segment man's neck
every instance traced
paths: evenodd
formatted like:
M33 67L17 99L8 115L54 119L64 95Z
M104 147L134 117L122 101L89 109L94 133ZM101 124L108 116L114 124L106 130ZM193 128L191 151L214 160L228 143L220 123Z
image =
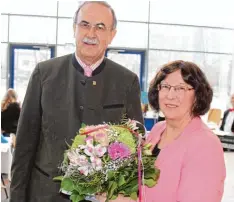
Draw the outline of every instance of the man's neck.
M76 53L75 52L77 58L78 57L85 65L90 66L96 63L103 58L104 58L104 55L99 57L94 57L96 58L92 57L83 57Z

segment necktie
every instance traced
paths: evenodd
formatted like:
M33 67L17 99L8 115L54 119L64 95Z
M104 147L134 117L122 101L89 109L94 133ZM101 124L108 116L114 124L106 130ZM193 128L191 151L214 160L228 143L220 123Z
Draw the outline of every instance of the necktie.
M234 112L234 108L230 108L229 110L230 112Z
M92 75L92 71L93 71L89 66L85 66L84 69L84 75L88 77L91 77Z

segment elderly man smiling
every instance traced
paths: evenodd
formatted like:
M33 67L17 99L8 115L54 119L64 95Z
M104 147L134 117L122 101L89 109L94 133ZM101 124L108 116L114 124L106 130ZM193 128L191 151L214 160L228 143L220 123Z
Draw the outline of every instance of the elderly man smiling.
M69 145L83 123L90 125L106 122L119 123L124 115L130 118L143 122L140 101L140 89L137 75L125 68L104 57L106 49L116 34L116 28L117 22L115 13L108 3L102 2L85 1L78 9L75 14L73 28L76 41L76 52L71 54L39 63L36 67L29 82L21 113L17 134L17 140L12 168L11 197L9 202L62 202L69 201L69 197L64 197L59 192L60 184L53 181L53 177L58 175L59 170L58 167L61 163L63 158L63 153L66 148L66 141Z

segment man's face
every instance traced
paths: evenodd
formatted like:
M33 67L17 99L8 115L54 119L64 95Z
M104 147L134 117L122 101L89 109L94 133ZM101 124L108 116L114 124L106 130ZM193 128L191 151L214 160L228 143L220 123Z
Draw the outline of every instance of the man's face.
M76 52L78 56L82 59L87 59L91 60L95 62L104 56L106 50L109 44L110 44L117 31L112 29L113 23L113 17L110 9L100 4L94 3L90 3L83 6L79 12L77 19L77 24L74 24L74 34L76 41Z

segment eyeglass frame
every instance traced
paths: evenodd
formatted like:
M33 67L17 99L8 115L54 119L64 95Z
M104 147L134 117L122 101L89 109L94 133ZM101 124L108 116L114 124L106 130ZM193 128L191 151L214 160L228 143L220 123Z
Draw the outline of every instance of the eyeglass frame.
M114 30L114 28L112 27L106 27L106 26L105 24L101 22L102 23L92 24L88 22L83 20L83 21L78 22L76 25L77 25L83 29L85 30L89 30L90 31L93 27L95 31L99 31L102 32L103 33L109 30ZM103 30L99 30L98 27L98 26L102 25L103 25L105 29ZM82 27L82 23L86 24L87 27L83 26Z
M174 86L167 84L161 84L163 83L157 85L157 89L160 93L161 89L161 85L164 85L169 87L168 91L164 91L165 93L169 93L172 87L174 88L175 93L179 94L179 93L176 89L176 87L184 87L185 92L184 90L183 94L184 93L188 91L195 90L193 89L195 88L184 85L178 85Z

